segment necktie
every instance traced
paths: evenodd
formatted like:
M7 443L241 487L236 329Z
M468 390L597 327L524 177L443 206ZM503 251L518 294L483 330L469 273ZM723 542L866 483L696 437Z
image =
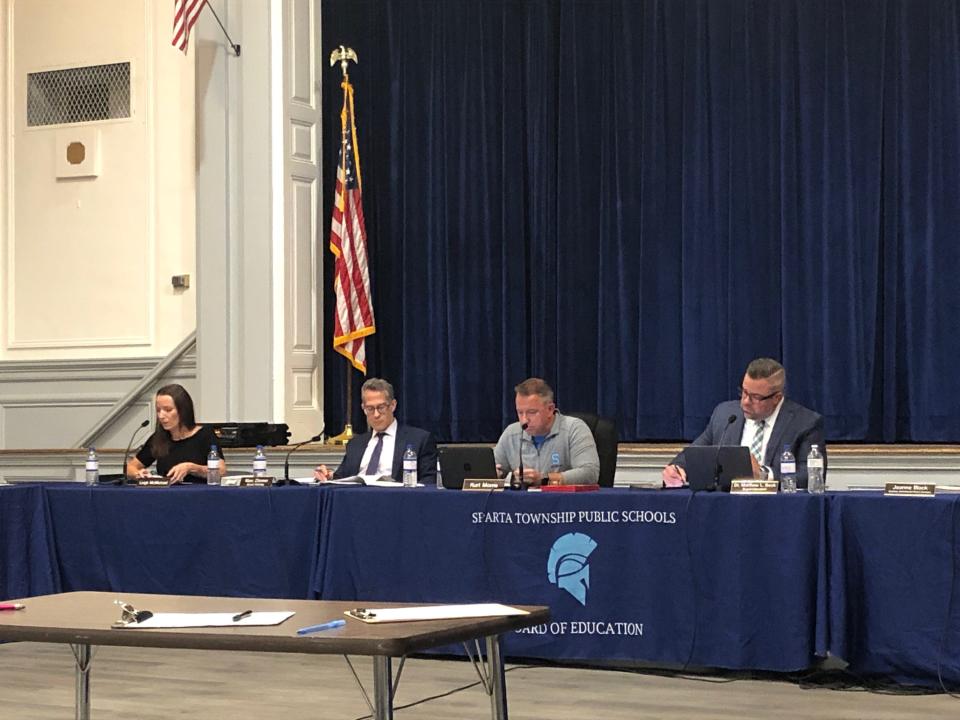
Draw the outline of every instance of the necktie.
M379 474L379 466L381 454L383 446L383 438L386 433L382 432L377 432L377 442L375 446L366 470L366 475L374 475Z
M754 456L759 464L763 464L763 457L761 453L763 442L764 431L766 423L765 419L757 422L756 431L750 447L750 451Z

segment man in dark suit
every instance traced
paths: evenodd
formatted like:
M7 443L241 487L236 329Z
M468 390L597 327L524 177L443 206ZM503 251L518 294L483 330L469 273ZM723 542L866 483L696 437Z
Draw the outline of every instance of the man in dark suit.
M402 455L409 444L417 454L419 482L429 485L436 483L437 453L435 441L431 433L412 426L399 424L394 415L397 405L392 385L384 379L371 378L364 383L361 390L362 408L367 418L369 430L348 442L344 458L335 472L322 465L316 468L315 475L319 480L348 477L356 475L390 476L397 481L402 481Z
M758 358L749 363L742 382L739 401L727 401L715 407L706 430L693 441L692 445L742 445L750 448L754 477L761 477L761 468L765 468L769 476L780 479L780 458L784 445L789 445L797 464L797 488L807 487L807 456L813 444L817 444L823 455L826 469L826 451L823 435L823 419L821 415L785 397L785 370L779 362L769 358ZM664 468L662 475L665 487L677 487L687 483L682 451Z

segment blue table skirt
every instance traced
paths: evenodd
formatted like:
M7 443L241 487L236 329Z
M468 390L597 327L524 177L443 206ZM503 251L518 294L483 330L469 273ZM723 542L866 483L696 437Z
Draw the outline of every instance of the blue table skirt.
M960 528L960 496L943 495L932 498L888 498L874 492L869 495L832 495L829 500L830 652L848 661L852 671L866 675L882 674L907 683L936 684L938 669L946 685L955 689L960 682L960 552L957 545Z
M115 591L356 600L359 605L381 601L530 603L551 606L553 622L506 638L506 652L513 656L789 671L803 669L828 652L848 661L853 672L936 686L938 672L949 687L960 685L960 497L886 498L874 493L762 497L614 490L577 494L476 494L434 490L293 487L240 489L193 487L150 489L47 484L0 487L0 597L12 598L82 589Z
M311 598L312 573L317 564L321 492L317 487L261 488L208 488L204 486L177 486L163 489L125 487L63 485L46 488L62 590L107 590L132 592L289 598Z
M345 488L329 493L325 506L316 593L324 599L348 599L366 603L387 600L448 603L493 601L550 605L553 619L550 625L507 637L504 651L517 657L638 661L787 671L807 668L828 647L823 567L824 499L803 494L777 497L735 497L723 494L657 493L615 490L579 494L513 493L483 494L425 490Z
M24 486L0 486L0 598L14 598L55 593L62 590L57 570L50 523L42 487Z

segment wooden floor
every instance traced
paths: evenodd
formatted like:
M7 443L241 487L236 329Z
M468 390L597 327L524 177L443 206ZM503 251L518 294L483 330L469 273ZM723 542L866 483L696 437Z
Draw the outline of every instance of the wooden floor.
M156 720L172 718L305 720L319 718L361 718L368 710L342 657L118 648L99 648L93 662L91 716L97 720L117 719ZM628 719L773 718L780 720L799 718L903 720L958 716L960 701L947 695L895 695L857 690L802 689L795 683L766 680L720 680L680 678L606 670L508 665L507 681L510 715L514 720L594 718ZM25 643L0 645L0 720L73 719L74 681L72 656L66 646ZM477 680L473 667L467 662L412 659L405 664L396 702L399 706L456 689ZM452 719L489 717L489 700L477 686L395 712L398 718ZM370 661L356 657L353 662L365 684L370 684Z

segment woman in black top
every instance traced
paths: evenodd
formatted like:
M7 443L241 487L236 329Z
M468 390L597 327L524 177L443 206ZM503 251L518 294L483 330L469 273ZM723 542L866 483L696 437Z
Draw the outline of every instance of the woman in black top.
M211 445L217 445L217 439L211 428L196 424L193 401L186 390L180 384L170 384L159 389L156 396L157 428L151 437L128 463L126 469L127 476L144 477L151 475L147 468L156 460L157 474L167 477L172 483L205 481L207 469L207 459ZM219 446L216 450L220 456L220 472L222 478L226 467Z

